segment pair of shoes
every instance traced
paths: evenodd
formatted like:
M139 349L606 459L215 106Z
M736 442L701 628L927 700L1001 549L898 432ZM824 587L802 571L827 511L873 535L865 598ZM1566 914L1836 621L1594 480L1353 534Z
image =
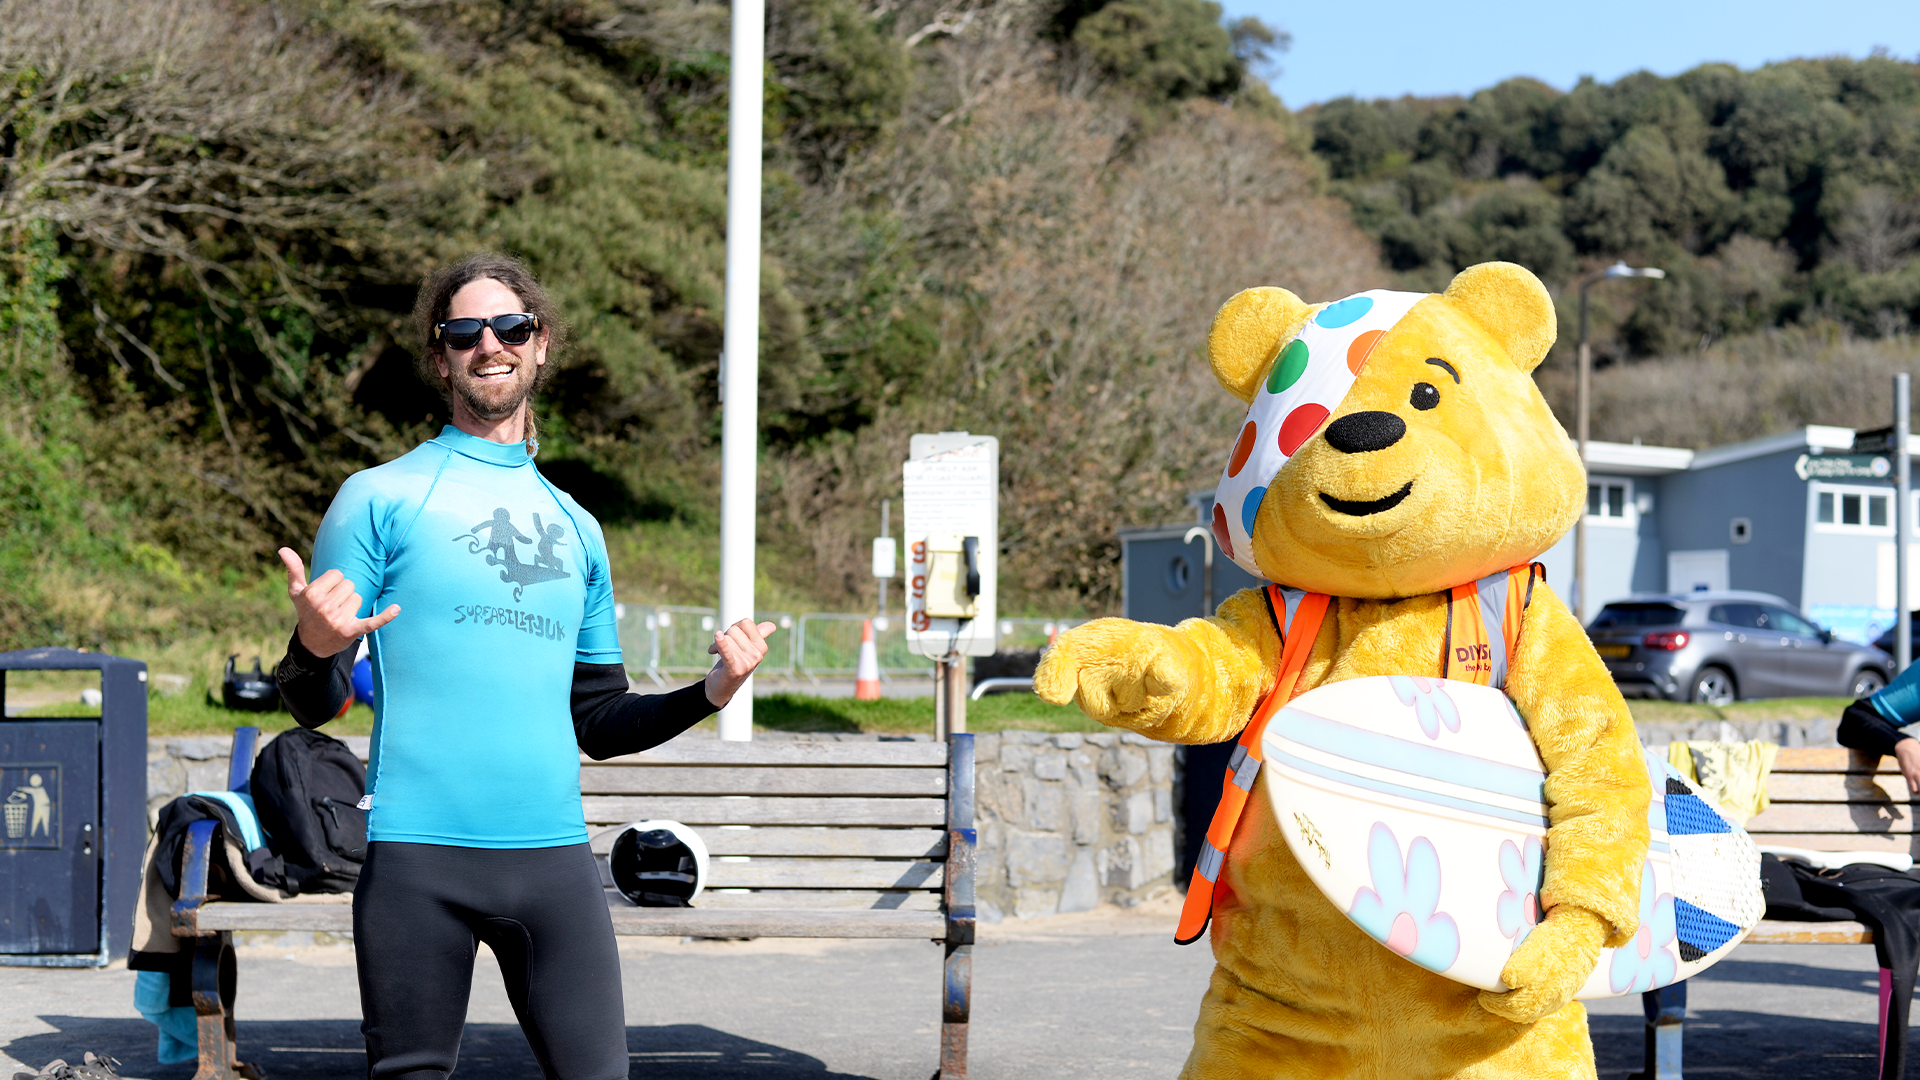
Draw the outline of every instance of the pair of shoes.
M37 1072L17 1072L12 1080L120 1080L116 1071L119 1062L111 1057L87 1052L79 1065L70 1064L63 1059L56 1059Z

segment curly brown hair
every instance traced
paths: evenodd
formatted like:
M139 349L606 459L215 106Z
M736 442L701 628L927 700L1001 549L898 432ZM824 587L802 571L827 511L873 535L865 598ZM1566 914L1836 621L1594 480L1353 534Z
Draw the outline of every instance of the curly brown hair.
M416 372L424 383L439 389L451 409L454 392L437 368L444 348L433 341L433 328L447 318L453 296L471 282L485 278L496 281L516 294L525 311L537 316L547 337L547 363L536 370L534 392L543 387L557 366L555 362L568 338L568 328L555 303L521 259L499 252L478 252L436 270L424 277L411 315L417 335ZM532 454L537 446L537 425L533 410L529 406L526 422L527 453Z

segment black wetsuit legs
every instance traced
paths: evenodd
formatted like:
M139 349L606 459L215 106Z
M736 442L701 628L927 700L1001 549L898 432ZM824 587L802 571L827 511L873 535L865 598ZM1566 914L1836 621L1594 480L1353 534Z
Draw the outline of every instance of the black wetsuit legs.
M619 959L599 873L587 844L535 849L485 849L375 841L370 849L355 892L354 929L370 1080L442 1080L454 1069L467 1008L477 944L485 942L498 959L513 1009L547 1080L625 1080L628 1064Z

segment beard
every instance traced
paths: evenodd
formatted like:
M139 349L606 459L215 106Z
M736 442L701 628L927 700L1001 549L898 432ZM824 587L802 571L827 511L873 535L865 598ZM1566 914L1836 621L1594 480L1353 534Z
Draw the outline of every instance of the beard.
M516 414L537 388L540 367L530 362L516 362L512 375L504 379L480 380L471 373L471 366L451 366L447 381L450 390L476 417L491 422L498 422Z

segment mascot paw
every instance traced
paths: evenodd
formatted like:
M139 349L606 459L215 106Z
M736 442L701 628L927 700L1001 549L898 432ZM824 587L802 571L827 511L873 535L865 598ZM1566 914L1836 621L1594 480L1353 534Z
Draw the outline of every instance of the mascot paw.
M1563 1008L1592 974L1606 936L1606 926L1598 916L1584 909L1561 905L1533 929L1502 970L1502 981L1512 989L1502 993L1482 990L1477 1000L1486 1011L1518 1023L1533 1023Z
M1186 681L1165 638L1165 628L1116 619L1100 619L1063 632L1045 652L1035 672L1035 692L1044 700L1057 705L1076 703L1087 716L1102 723L1131 726L1131 722L1151 722L1167 716Z

